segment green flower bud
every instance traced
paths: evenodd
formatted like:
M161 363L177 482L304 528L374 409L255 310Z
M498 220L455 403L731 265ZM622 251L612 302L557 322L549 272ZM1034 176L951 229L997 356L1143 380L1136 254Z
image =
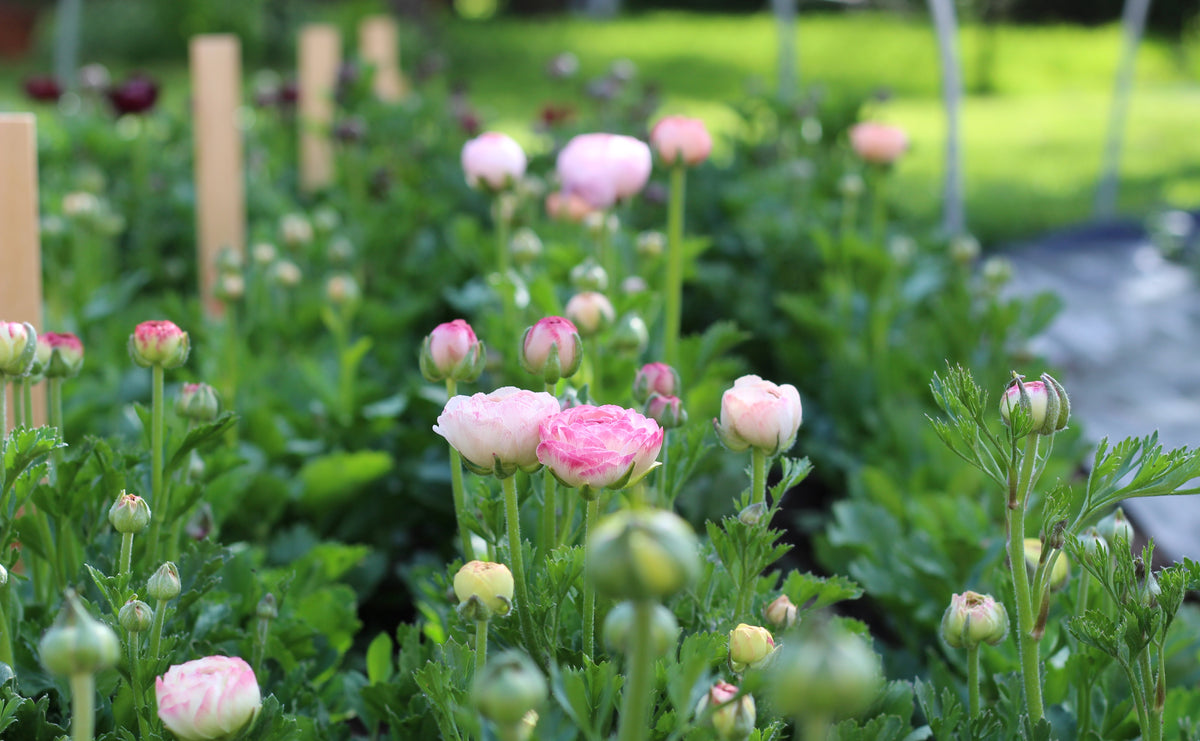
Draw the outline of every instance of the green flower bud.
M570 269L570 282L577 291L591 291L602 292L608 287L608 276L606 270L590 258Z
M880 661L865 639L832 621L813 626L812 621L804 621L808 628L784 642L768 670L768 686L778 711L791 716L820 716L839 718L854 716L866 709L876 696L881 683Z
M700 570L697 539L689 525L674 513L661 510L623 510L607 517L597 525L588 542L589 553L588 566L589 574L599 591L616 599L664 599L687 587L698 578Z
M76 376L82 367L84 358L84 348L77 335L62 333L45 333L38 337L37 346L37 354L43 367L44 374L49 378L68 378Z
M1070 574L1069 562L1065 554L1060 553L1053 566L1049 581L1051 589L1056 590L1063 588L1067 584ZM1024 543L1024 552L1026 564L1030 574L1034 574L1040 562L1043 548L1041 540L1037 538L1025 538Z
M775 643L769 631L759 626L753 626L742 623L730 632L728 644L729 654L729 664L732 671L738 674L745 672L749 668L759 668L775 649Z
M9 322L0 322L0 375L11 377L23 377L28 375L35 360L37 341L37 333L29 323Z
M42 665L54 676L73 676L83 674L94 674L116 665L120 651L118 638L111 628L90 616L73 591L67 591L63 607L55 622L42 638L39 645L39 653Z
M460 603L459 612L467 619L477 621L486 621L495 616L507 616L511 610L514 587L514 579L509 569L503 564L473 560L461 567L454 577L454 592Z
M265 593L256 606L256 615L259 620L274 620L278 615L277 601L272 593Z
M649 342L649 331L642 317L635 313L627 313L620 318L612 331L611 348L620 355L637 356L644 352Z
M1135 530L1121 507L1117 507L1114 512L1100 521L1097 526L1098 533L1109 543L1114 545L1123 538L1130 546L1135 542Z
M129 494L122 490L108 512L108 518L116 531L123 534L136 533L140 532L151 522L151 511L145 500L138 496Z
M941 626L941 634L946 643L954 648L976 648L982 643L997 645L1007 636L1009 623L1007 613L1002 603L997 602L990 596L968 591L961 594L953 595L951 603L943 615Z
M176 402L176 411L180 417L197 422L210 422L217 418L220 405L215 389L211 385L200 383L187 383L182 386Z
M172 562L165 562L149 579L147 585L147 595L153 599L160 601L167 601L173 599L181 593L181 584L179 575L176 565Z
M511 726L520 723L528 712L539 708L546 700L548 689L545 679L537 668L524 654L517 651L505 651L489 658L483 670L476 676L472 692L474 705L483 717L501 726Z
M0 565L0 587L3 587L7 585L9 578L8 570L2 565Z
M624 601L613 607L605 618L602 635L605 643L612 650L626 655L630 649L634 618L634 602ZM678 642L680 630L678 623L673 613L662 604L654 604L650 636L650 651L654 657L668 656Z
M118 620L123 629L131 633L138 633L146 631L151 627L154 615L153 611L147 603L140 600L135 597L124 604L119 612Z

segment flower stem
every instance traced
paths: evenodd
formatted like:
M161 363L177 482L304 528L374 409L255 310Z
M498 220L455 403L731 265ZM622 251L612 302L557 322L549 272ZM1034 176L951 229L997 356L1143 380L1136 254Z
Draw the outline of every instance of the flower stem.
M678 348L681 324L683 268L683 238L685 182L686 167L682 163L674 165L670 175L670 191L668 207L668 218L666 284L664 290L666 304L664 324L664 362L674 367L678 364Z
M151 503L157 514L152 520L151 529L149 536L149 563L157 563L163 522L169 518L169 511L163 484L163 458L165 402L164 398L164 368L155 364L152 368L151 458Z
M767 461L766 453L761 448L751 447L752 459L751 504L765 504L766 495Z
M646 738L647 722L646 716L652 704L654 660L651 650L651 641L650 637L655 603L649 600L639 600L634 603L634 622L629 652L627 656L627 682L623 692L618 737L618 741L642 741Z
M1017 626L1016 635L1021 663L1027 712L1031 720L1035 722L1042 719L1044 715L1041 692L1038 644L1032 635L1035 617L1033 613L1031 596L1024 556L1024 517L1037 451L1039 435L1032 434L1027 437L1016 485L1016 500L1009 504L1008 519L1009 542L1008 548L1011 573L1017 610Z
M489 623L485 620L476 621L476 641L475 650L474 677L480 676L486 663L488 636L488 629Z
M131 570L132 550L134 535L133 533L123 533L120 554L120 568L118 574L128 574Z
M165 620L165 616L166 600L156 600L154 614L154 618L151 630L151 634L150 653L153 660L157 661L161 655L160 651L162 634Z
M127 642L131 687L134 697L134 704L140 738L148 738L148 730L144 716L145 706L145 697L141 681L140 664L140 643L139 639L140 633L136 631L129 631L127 635Z
M544 473L544 497L542 515L542 548L544 554L548 554L557 544L557 511L556 480L547 469Z
M980 646L968 646L967 653L969 704L969 711L971 720L979 716L980 709L979 670L979 660Z
M536 640L531 621L531 604L529 599L523 557L520 530L518 498L514 476L500 478L505 501L507 531L510 549L510 558L514 580L516 605L522 636L526 644L526 649L539 665L543 663L540 646Z
M805 741L825 741L828 735L830 725L829 720L824 716L818 715L797 717L796 724L798 730L797 734L797 738L801 738Z
M475 555L471 541L470 534L465 526L466 501L461 459L461 455L453 446L449 446L452 494L457 528L460 536L462 552L465 562L475 560ZM451 377L445 380L448 398L453 398L457 393L457 381Z
M33 383L30 378L26 377L22 382L22 388L25 412L25 423L28 428L34 427L34 408L32 391Z
M47 379L49 401L48 418L49 425L57 429L59 434L60 439L65 439L65 434L63 422L62 379L58 378Z
M7 378L2 374L0 374L0 454L4 453L2 444L6 439L8 434L7 419ZM0 464L0 484L3 484L3 466Z
M256 639L253 652L253 669L256 675L262 677L261 668L264 657L269 635L271 620L267 618L259 617L256 629Z
M590 580L585 580L584 589L583 620L583 648L585 656L590 660L594 658L595 640L595 606L596 600L595 589ZM584 542L586 542L591 529L599 518L599 500L596 498L587 500L584 518ZM590 557L590 549L585 547L584 557L585 561L584 570L588 571L588 561Z
M69 681L71 689L72 699L71 741L93 741L94 735L94 697L95 691L94 676L90 673L78 673L71 676Z
M872 233L873 241L877 244L881 244L884 236L886 221L886 188L887 178L881 168L872 166L870 172L869 177L872 182L873 211L872 216Z
M14 664L14 659L11 636L11 627L8 621L7 612L5 608L8 601L9 586L0 587L0 661L13 668Z
M22 380L18 377L13 383L12 391L13 403L13 430L27 426L25 420L21 393L22 385Z

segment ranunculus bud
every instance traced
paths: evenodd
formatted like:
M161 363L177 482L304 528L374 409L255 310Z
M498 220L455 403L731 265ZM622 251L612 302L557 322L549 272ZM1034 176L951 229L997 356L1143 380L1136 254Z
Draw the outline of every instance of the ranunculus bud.
M270 273L270 278L275 282L284 287L293 287L299 284L302 278L302 272L297 264L289 260L281 260L272 266Z
M882 679L879 659L864 639L832 621L815 625L806 621L807 630L802 628L799 635L791 636L780 648L770 666L767 684L779 713L794 716L819 716L836 719L857 715L868 707L878 692Z
M605 643L609 648L622 654L627 654L631 646L630 642L634 619L634 602L624 601L614 606L605 618L602 634ZM678 642L680 629L674 614L663 605L654 603L650 634L649 648L654 658L665 656L672 651Z
M664 599L687 587L698 578L700 569L697 538L688 523L673 513L662 510L641 509L620 511L605 518L597 525L588 540L589 555L588 564L589 576L601 592L616 599Z
M484 187L493 191L505 189L523 177L527 163L526 156L520 145L508 135L497 132L487 132L466 142L461 153L461 162L468 185L473 188Z
M119 612L118 620L123 629L131 633L139 633L149 630L152 624L154 616L153 611L147 603L140 600L135 597L124 604Z
M594 209L607 209L620 199L628 199L643 189L648 179L652 168L652 159L649 146L633 137L601 133L577 135L559 153L556 166L565 193L579 196Z
M109 88L107 92L109 101L117 113L123 115L145 113L154 107L158 98L158 84L154 79L141 72L134 74L118 85Z
M635 243L636 251L640 256L648 258L656 258L662 255L665 249L666 243L666 237L662 232L656 231L643 231L637 235Z
M453 397L448 401L433 430L442 437L462 455L465 465L475 473L483 475L511 476L519 469L531 472L541 467L537 454L540 427L543 421L561 411L558 400L549 393L524 390L513 387L503 387L488 394L478 393L470 397L461 395Z
M735 701L739 690L736 686L722 681L713 685L701 699L696 709L696 716L701 716L708 708L713 708L709 721L718 741L745 741L754 729L756 721L756 707L752 696L744 695Z
M37 338L38 355L43 355L42 362L44 375L48 378L67 378L76 376L82 367L84 358L84 349L82 343L76 335L67 333L44 333Z
M507 566L497 563L474 560L463 565L455 575L453 583L454 592L459 602L459 611L465 618L475 621L488 621L494 616L507 616L511 610L514 587L513 577Z
M510 252L515 263L520 266L529 265L539 258L543 251L543 245L536 232L527 227L522 227L516 231L510 241Z
M52 675L70 677L83 674L94 674L116 665L120 652L119 640L113 630L107 625L93 618L82 605L74 591L67 591L63 607L53 625L43 636L39 644L39 655L42 664Z
M636 275L631 275L624 278L621 283L621 291L625 294L630 296L642 293L648 290L648 285L643 277Z
M37 341L37 334L31 324L15 322L0 322L0 375L11 377L22 377L28 374L35 360Z
M551 316L540 320L526 331L522 344L520 359L522 367L528 372L542 378L546 384L556 383L559 379L571 377L578 370L583 358L582 340L576 327L570 320L563 317Z
M274 244L265 242L255 244L252 248L251 252L254 262L261 266L267 266L274 262L278 256L278 252Z
M654 392L645 404L643 413L649 418L654 420L665 429L673 429L686 424L688 416L686 410L684 410L680 398L673 396L665 396Z
M654 394L669 397L678 395L681 389L681 384L678 372L668 364L660 362L654 362L643 365L638 371L633 382L633 399L639 403L644 403Z
M464 319L457 319L438 325L424 340L419 358L420 370L427 381L436 382L449 378L459 382L472 382L478 378L486 363L486 352L483 344L476 336L472 327Z
M287 246L293 248L303 246L312 242L314 235L313 224L301 213L289 213L280 218L280 239Z
M575 223L581 222L592 209L591 205L581 197L575 194L556 191L547 195L545 201L545 208L548 215L554 220Z
M662 161L669 165L681 163L691 167L706 161L711 152L713 141L702 120L678 116L668 116L657 122L650 133L650 143Z
M165 674L156 678L155 686L158 714L165 727L181 741L213 741L232 738L252 722L262 705L261 692L252 668L241 657L210 656L170 667Z
M1012 279L1015 271L1012 261L1006 258L998 256L993 256L985 260L980 269L980 273L986 285L993 291L997 291L1009 283Z
M183 418L198 422L210 422L217 418L219 410L219 401L215 389L208 384L200 383L187 383L182 386L176 402L176 412Z
M604 268L590 258L571 268L569 277L572 285L580 291L605 291L608 285L608 275Z
M769 511L765 502L754 502L742 509L738 514L738 520L744 524L750 526L757 526L767 518Z
M1096 527L1088 527L1077 538L1077 542L1082 551L1092 557L1107 557L1109 551L1109 547L1106 541L1099 533Z
M178 596L181 592L181 582L177 567L174 563L167 561L148 579L146 593L150 598L160 601L168 601Z
M1115 545L1122 539L1132 546L1135 539L1135 530L1121 507L1117 507L1113 512L1098 523L1097 529L1100 535L1109 543Z
M278 605L274 594L267 592L256 605L256 617L260 620L275 620L278 616Z
M117 532L124 534L137 533L143 530L149 523L151 519L151 511L146 501L137 495L128 494L123 490L108 511L109 521Z
M1029 432L1041 435L1050 435L1067 428L1070 414L1070 402L1065 390L1051 375L1043 373L1040 381L1024 382L1020 377L1014 378L1001 400L1000 407L1001 416L1005 424L1009 424L1013 409L1018 407L1023 408L1030 424Z
M1069 561L1064 553L1060 553L1053 566L1049 581L1051 589L1058 590L1065 586L1069 578ZM1035 573L1041 558L1043 547L1040 538L1024 538L1024 552L1025 560L1030 576Z
M854 200L862 196L865 189L865 184L861 176L856 173L846 173L839 178L837 182L837 188L840 195L847 200Z
M511 650L491 656L481 672L476 676L472 692L472 698L475 706L483 717L501 726L510 726L520 723L530 710L536 710L545 702L548 692L547 683L541 673L523 653Z
M1009 622L1005 606L990 596L968 591L961 594L954 594L950 604L943 616L941 624L941 634L946 643L953 648L962 649L976 648L982 643L997 645L1004 640L1008 632Z
M643 318L637 312L630 312L621 316L612 332L610 344L611 349L619 355L632 356L641 355L646 349L649 343L649 331Z
M733 387L725 391L722 397L721 417L713 421L718 436L724 445L735 452L755 447L772 456L788 450L793 444L802 420L801 400L795 387L789 384L780 386L754 375L738 378Z
M950 242L948 249L951 259L956 263L964 267L971 265L979 256L982 251L978 240L970 234L961 234L954 237Z
M593 291L586 291L575 295L568 302L564 311L566 317L574 323L582 336L593 336L610 325L615 319L615 310L611 302L604 294Z
M330 277L326 284L326 296L332 305L339 308L352 308L356 306L361 298L361 291L357 282L352 275L342 273Z
M787 595L781 595L765 607L764 616L768 624L778 630L784 630L794 625L797 619L797 608Z
M909 144L908 137L904 130L894 126L873 122L861 122L850 128L849 135L851 145L857 155L866 162L877 165L891 165L907 150Z
M237 301L243 298L245 294L245 278L239 273L225 273L220 276L214 289L214 296L222 301L231 302Z
M775 643L769 631L764 628L741 623L729 633L729 662L731 670L739 674L743 673L747 668L758 668L775 649Z
M178 367L186 363L190 350L189 334L170 321L161 320L141 322L129 339L128 348L132 360L141 367L155 366L167 369Z

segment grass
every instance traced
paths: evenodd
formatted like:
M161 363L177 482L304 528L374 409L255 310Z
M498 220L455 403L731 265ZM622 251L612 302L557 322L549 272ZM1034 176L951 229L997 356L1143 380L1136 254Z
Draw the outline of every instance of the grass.
M1089 218L1100 162L1114 75L1121 46L1120 28L1049 27L1001 27L996 36L998 53L992 94L970 96L963 111L970 228L991 242L1017 239ZM738 99L749 88L773 85L777 31L769 15L731 16L657 13L598 23L572 18L455 21L444 28L455 76L469 82L471 94L494 127L515 132L528 129L543 102L580 100L579 86L550 82L543 72L547 59L568 48L579 56L583 81L603 73L614 58L632 59L644 78L660 82L666 111L702 116L718 129L733 124L726 102ZM801 81L841 93L864 96L883 88L891 92L890 101L872 108L871 115L902 125L911 133L914 148L897 169L899 207L916 218L934 217L939 208L944 129L937 58L931 27L924 17L875 14L803 15L797 32ZM1138 217L1170 200L1182 207L1200 207L1200 139L1194 135L1200 115L1200 88L1191 45L1182 49L1151 39L1140 50L1135 91L1122 166L1120 210ZM967 27L960 35L967 83L976 79L980 33Z

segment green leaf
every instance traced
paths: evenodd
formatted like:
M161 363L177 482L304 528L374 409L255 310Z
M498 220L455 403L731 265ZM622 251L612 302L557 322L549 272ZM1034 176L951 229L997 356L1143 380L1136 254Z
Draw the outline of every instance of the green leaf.
M394 463L390 454L381 451L334 452L310 461L299 472L302 490L300 503L309 510L325 510L340 505L353 498L359 490L381 478L392 470Z
M810 612L817 611L841 601L857 599L863 595L863 589L851 579L837 575L826 577L820 577L809 572L803 573L793 571L788 574L780 590L800 608Z
M625 681L616 664L607 661L593 664L585 658L584 667L552 667L551 686L555 699L579 729L591 740L606 737L615 712L620 689Z
M366 656L367 674L370 684L380 684L386 682L391 678L393 669L392 661L393 643L389 635L382 632L373 639L368 648Z
M185 438L170 458L164 470L164 476L168 478L182 466L186 464L190 453L210 444L224 436L228 430L232 429L237 424L238 416L232 412L225 412L214 421L198 425L189 431Z

